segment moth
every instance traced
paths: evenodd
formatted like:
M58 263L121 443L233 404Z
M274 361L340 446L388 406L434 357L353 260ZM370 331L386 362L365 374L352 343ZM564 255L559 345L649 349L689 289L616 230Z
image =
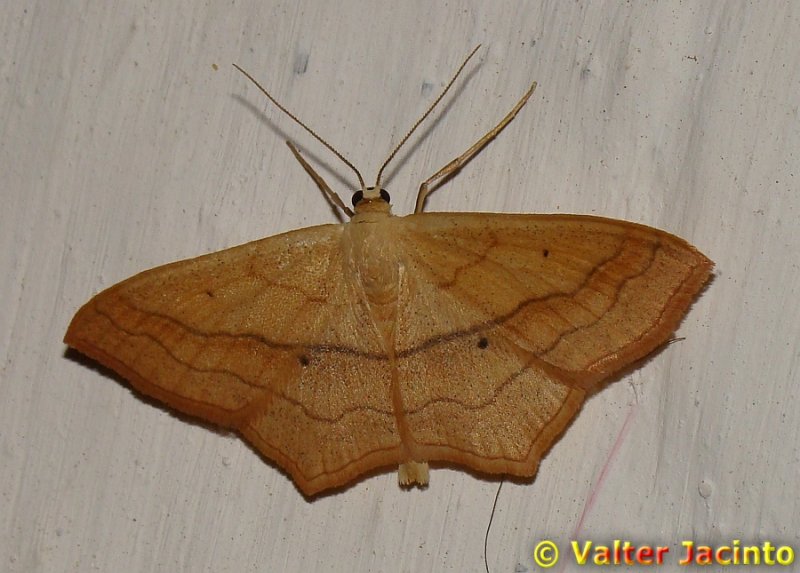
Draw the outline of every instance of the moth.
M392 216L389 195L380 185L382 171L455 81L478 47L466 59L441 94L388 157L371 188L348 160L286 110L251 76L236 66L274 103L349 166L360 181L350 209L289 141L290 150L331 202L350 218L349 222L304 228L143 272L97 294L76 313L66 333L64 343L122 375L137 390L183 413L236 431L259 452L287 472L306 496L341 486L386 466L398 466L400 484L428 484L428 462L465 467L480 473L532 477L540 460L576 415L587 396L607 378L666 343L711 274L713 263L685 240L645 225L593 216L422 212L427 195L480 151L509 124L535 91L535 82L516 105L489 133L421 184L413 215Z

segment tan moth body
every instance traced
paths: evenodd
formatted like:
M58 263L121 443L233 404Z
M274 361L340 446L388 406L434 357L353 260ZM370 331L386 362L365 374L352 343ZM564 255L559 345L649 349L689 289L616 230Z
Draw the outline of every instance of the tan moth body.
M623 367L651 352L670 337L711 272L712 263L688 243L663 231L623 221L576 215L520 215L464 213L419 213L395 218L377 187L363 190L350 223L306 228L143 272L98 294L75 314L64 342L120 373L138 390L182 412L236 430L262 454L284 468L307 495L345 484L372 470L399 464L404 483L427 482L427 462L454 463L485 473L534 476L540 459L576 414L589 391ZM448 170L443 169L427 182L455 171L503 128L528 98L530 91L510 115Z

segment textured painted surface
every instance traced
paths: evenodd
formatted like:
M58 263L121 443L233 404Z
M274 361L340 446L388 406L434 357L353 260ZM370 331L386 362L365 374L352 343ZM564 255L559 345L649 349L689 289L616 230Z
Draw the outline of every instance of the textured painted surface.
M181 420L133 395L126 385L65 354L61 339L70 316L92 293L142 269L302 226L334 221L330 210L282 141L290 136L314 157L348 177L330 156L262 101L229 64L235 61L264 82L283 102L357 163L368 178L471 48L481 41L486 50L424 135L386 176L396 213L411 212L417 185L497 121L536 78L540 86L524 113L454 180L431 196L428 210L586 213L639 221L685 237L716 262L716 278L677 332L683 339L593 398L530 483L508 484L502 491L488 544L492 571L533 571L532 547L541 538L614 540L677 546L680 541L770 540L800 547L797 495L800 478L800 417L795 391L800 353L800 233L798 94L800 87L800 11L791 3L638 3L372 3L340 2L328 9L315 2L194 5L12 3L2 19L0 178L0 294L6 306L0 318L0 569L11 571L180 570L474 571L482 569L482 541L497 483L441 469L427 491L400 491L391 472L309 504L285 476L236 439Z

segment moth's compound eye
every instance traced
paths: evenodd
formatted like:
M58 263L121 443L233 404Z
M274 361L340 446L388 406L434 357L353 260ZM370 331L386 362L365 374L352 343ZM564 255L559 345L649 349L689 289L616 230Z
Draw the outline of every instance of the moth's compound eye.
M387 203L391 202L390 201L390 197L389 193L386 190L382 189L380 191L380 195L383 200Z
M363 192L360 190L353 194L352 199L352 203L354 207L363 199Z

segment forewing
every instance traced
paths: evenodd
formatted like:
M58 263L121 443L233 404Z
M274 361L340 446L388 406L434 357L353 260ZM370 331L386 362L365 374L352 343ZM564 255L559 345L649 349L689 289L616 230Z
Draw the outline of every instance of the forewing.
M340 241L342 226L329 225L304 229L143 272L98 294L75 314L64 342L121 374L138 390L182 412L240 431L260 452L286 469L306 494L343 484L369 469L399 462L399 446L394 415L386 390L390 373L386 357L375 343L376 337L366 308L358 304L344 270Z
M405 282L400 306L397 335L401 382L409 424L423 459L460 462L480 471L533 476L540 458L579 409L586 392L603 379L667 341L711 272L712 263L687 242L662 231L622 221L583 216L431 213L397 220L398 247L403 254Z

